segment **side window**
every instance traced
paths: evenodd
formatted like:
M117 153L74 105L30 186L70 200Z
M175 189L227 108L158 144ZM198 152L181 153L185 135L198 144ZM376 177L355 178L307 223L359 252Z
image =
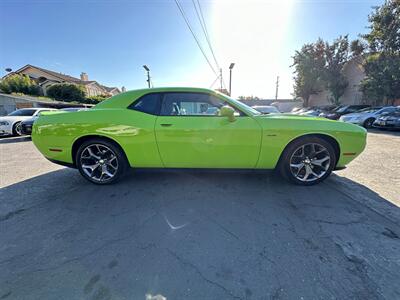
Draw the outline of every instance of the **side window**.
M160 94L156 93L151 93L153 94L148 94L143 96L130 105L128 108L129 109L135 110L141 112L154 115L158 115L159 109L160 98Z
M217 116L221 107L227 104L215 96L203 93L165 93L162 100L161 111L160 115L169 116L179 116L177 115L186 116Z
M388 113L392 112L396 110L396 108L388 108L384 109L380 112L383 113Z

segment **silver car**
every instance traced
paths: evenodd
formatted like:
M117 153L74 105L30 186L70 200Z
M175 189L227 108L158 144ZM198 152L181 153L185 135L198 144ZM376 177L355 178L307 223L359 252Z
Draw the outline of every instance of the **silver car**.
M251 107L262 113L263 114L276 113L280 113L280 111L274 106L253 106Z
M366 128L371 128L375 120L384 114L394 112L397 108L393 106L383 106L385 107L379 106L381 107L370 107L362 109L354 113L352 113L341 116L339 120L341 121L350 123L355 124L362 126Z

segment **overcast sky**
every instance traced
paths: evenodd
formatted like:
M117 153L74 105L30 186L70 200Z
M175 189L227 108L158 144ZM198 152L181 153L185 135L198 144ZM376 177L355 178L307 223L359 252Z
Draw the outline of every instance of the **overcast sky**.
M128 89L144 88L146 84L143 63L150 67L154 86L191 86L210 87L216 77L196 44L179 11L174 0L144 1L55 1L47 0L37 1L1 0L0 5L0 61L1 75L5 74L4 68L10 67L15 70L28 63L78 77L81 72L87 72L90 79L109 86L124 86ZM290 98L292 91L291 55L305 43L312 42L319 37L330 41L340 35L349 34L351 39L366 31L367 18L372 6L380 4L384 1L332 1L295 0L257 1L253 0L209 1L200 0L210 39L227 86L229 80L228 65L234 61L232 96L251 95L267 98L274 98L276 76L280 76L279 98ZM217 68L208 47L192 2L179 0L213 68Z

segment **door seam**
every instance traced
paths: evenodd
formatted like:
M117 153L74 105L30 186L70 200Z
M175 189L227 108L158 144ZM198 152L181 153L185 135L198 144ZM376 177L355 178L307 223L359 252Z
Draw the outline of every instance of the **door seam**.
M159 147L158 141L156 128L157 124L157 123L159 116L157 116L154 123L154 127L153 130L156 143L159 156L161 163L162 161L163 168L165 168L165 164L162 158L161 153Z

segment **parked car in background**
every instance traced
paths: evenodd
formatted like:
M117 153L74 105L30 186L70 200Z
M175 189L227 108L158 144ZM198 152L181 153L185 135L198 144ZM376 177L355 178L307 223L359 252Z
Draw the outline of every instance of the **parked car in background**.
M252 106L252 108L256 109L258 111L263 114L276 113L280 113L280 111L274 106Z
M32 127L34 123L38 118L39 117L41 112L42 112L47 110L43 110L34 116L26 120L21 122L21 133L24 135L31 135L32 131ZM74 112L82 110L86 110L86 108L78 107L72 107L68 108L64 108L57 111L64 112ZM47 111L52 110L56 110L54 109L48 109Z
M89 108L81 107L70 107L66 108L60 109L60 111L70 112L74 112L79 111L86 110Z
M19 109L11 113L6 116L0 117L0 135L22 135L21 126L21 122L36 116L43 111L48 111L53 109L47 108L26 108L22 109Z
M320 114L325 113L329 113L338 108L338 106L334 105L324 105L326 106L321 106L313 108L310 110L304 113L302 113L302 115L315 116L320 116Z
M347 114L340 117L339 120L342 121L362 126L366 128L371 128L376 119L383 114L388 113L390 113L396 110L396 106L388 106L384 107L380 106L378 107L371 107L362 109L354 113Z
M395 111L388 113L384 114L377 118L373 124L373 127L383 129L395 129L400 130L400 107L397 107Z
M298 112L298 111L302 109L301 107L294 107L291 111L290 113L294 114Z
M346 106L342 106L329 113L322 113L318 116L323 117L333 120L337 120L343 115L349 114L365 108L370 107L370 105L344 105Z
M291 112L291 114L301 114L306 112L310 110L312 108L308 107L302 107L304 108L293 109Z
M327 106L316 106L310 107L307 111L300 113L300 115L309 116L319 116L321 113L329 111L337 107L335 106L329 105Z

